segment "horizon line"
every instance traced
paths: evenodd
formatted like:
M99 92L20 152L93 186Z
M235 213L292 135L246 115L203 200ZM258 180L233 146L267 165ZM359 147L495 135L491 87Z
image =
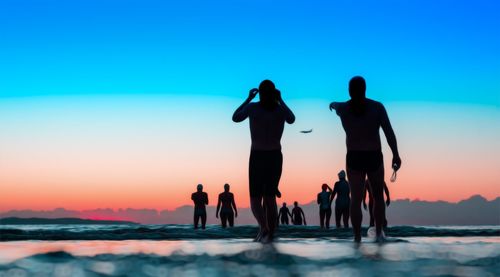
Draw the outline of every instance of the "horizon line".
M167 211L175 211L181 208L188 207L192 207L194 204L185 204L172 209L145 208L134 208L130 207L122 208L108 208L110 207L105 208L77 209L72 209L61 207L56 207L49 209L43 209L37 210L26 208L22 209L18 209L0 210L0 213L4 213L16 211L25 211L48 212L59 210L82 212L88 211L105 210L117 211L124 210L154 210L158 212ZM480 194L475 194L466 198L459 200L455 202L443 200L436 200L432 201L419 199L417 198L413 199L405 198L395 199L391 199L391 203L398 202L396 201L423 202L435 203L442 202L452 204L457 204L460 202L466 201L476 197L480 197L488 202L492 202L498 200L500 197L500 195L495 197L490 200L487 198ZM307 202L300 204L301 206L313 204L315 203L315 199ZM242 206L237 209L246 209L251 208L248 206ZM207 205L207 207L212 207L216 208L217 205ZM277 198L278 203L280 198ZM288 202L286 201L280 201L283 202Z

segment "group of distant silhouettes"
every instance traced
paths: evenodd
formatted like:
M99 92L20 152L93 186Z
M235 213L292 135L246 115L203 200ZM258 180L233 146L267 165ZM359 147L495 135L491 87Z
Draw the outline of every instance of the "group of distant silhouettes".
M401 165L401 161L394 132L384 106L379 102L366 98L366 83L363 77L355 76L349 82L348 88L350 100L343 102L332 102L329 107L331 111L335 110L341 120L346 136L346 171L342 170L338 175L339 179L332 188L326 184L322 184L322 190L317 196L321 228L329 228L332 211L331 206L336 195L335 206L336 226L340 228L342 223L346 229L349 225L349 217L353 228L354 242L361 242L361 223L362 219L361 204L366 209L366 196L369 195L370 226L375 226L376 241L385 242L383 227L388 226L384 208L390 204L389 192L384 179L384 169L379 128L383 130L393 155L392 166L394 178ZM282 197L278 187L282 171L283 157L281 151L281 140L285 123L294 124L295 116L283 100L280 92L270 80L263 80L257 88L250 89L247 99L235 111L232 118L233 122L240 122L248 118L250 122L251 146L249 165L249 185L251 210L259 226L259 231L254 241L272 242L279 222L289 225L289 215L293 225L306 225L306 219L303 211L295 200L291 214L284 202L278 213L276 197ZM233 226L237 211L233 194L229 192L229 187L227 183L218 200L216 217L220 216L223 227ZM205 207L208 203L208 197L200 183L197 191L191 195L195 205L194 218L194 227L198 228L199 219L204 229L206 222L206 211ZM258 93L261 101L251 102ZM384 202L384 191L387 198Z

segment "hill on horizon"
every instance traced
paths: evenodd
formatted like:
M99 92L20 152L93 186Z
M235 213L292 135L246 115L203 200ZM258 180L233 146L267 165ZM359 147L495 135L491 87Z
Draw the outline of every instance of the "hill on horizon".
M394 200L387 209L387 217L390 225L500 225L500 197L490 201L479 195L474 195L467 199L454 203L443 201L425 201L404 199L400 200ZM92 221L96 218L111 219L113 220L97 221L101 224L120 224L120 223L102 223L106 222L120 222L124 224L134 224L135 222L145 224L192 224L193 205L185 205L173 210L137 209L128 208L115 210L111 209L97 209L80 211L68 210L62 208L46 211L22 210L13 210L5 212L0 212L0 222L10 217L16 217L25 220L32 218L53 219L63 220L68 218ZM302 206L309 225L319 225L318 205L312 201ZM239 208L239 217L235 219L235 224L256 224L249 208ZM208 217L207 224L218 224L219 220L215 218L215 206L207 206ZM363 210L363 224L368 224L369 216L367 212ZM333 214L330 225L334 226L335 219ZM65 223L69 224L96 224L94 223ZM282 204L278 198L278 206ZM49 225L58 223L45 223Z
M49 224L57 225L62 224L80 224L89 225L93 224L108 225L124 225L137 224L139 223L129 221L109 220L97 220L77 218L47 218L33 217L29 218L11 217L5 218L0 218L0 225L26 225Z

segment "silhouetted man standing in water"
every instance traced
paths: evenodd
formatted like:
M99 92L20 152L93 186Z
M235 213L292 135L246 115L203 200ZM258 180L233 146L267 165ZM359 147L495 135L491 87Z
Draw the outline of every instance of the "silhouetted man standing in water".
M331 198L331 202L337 196L335 203L335 213L336 227L339 228L341 227L341 220L343 217L344 229L349 227L348 220L349 222L350 198L350 191L349 184L346 180L346 174L344 170L343 170L338 173L339 181L336 182L334 186L333 192Z
M292 215L287 207L285 201L279 211L278 216L278 222L279 222L281 218L281 224L284 225L284 224L289 225L289 218L288 216L292 217Z
M362 199L363 203L363 206L365 210L367 209L366 198L367 194L368 196L368 208L370 216L370 221L369 226L371 227L375 226L375 219L373 213L373 198L371 193L370 190L369 180L365 180L365 187ZM390 204L390 196L388 188L386 183L384 181L384 190L386 198L385 203L387 208ZM386 215L384 213L384 216L383 227L386 228L388 224Z
M292 210L292 221L294 225L307 225L305 215L301 207L298 206L298 202L296 200L294 203L294 207Z
M197 192L193 193L192 192L191 198L193 201L195 206L194 209L194 229L198 229L198 224L200 219L201 219L202 229L205 229L206 221L207 217L206 210L206 205L208 205L208 197L207 193L203 192L203 185L198 183L197 188Z
M393 155L392 166L394 170L398 170L401 165L401 161L398 151L396 138L384 106L379 102L365 98L366 85L365 81L361 76L356 76L351 79L349 83L349 92L351 99L346 102L332 102L330 105L330 110L335 109L337 114L341 119L342 125L346 133L346 137L347 153L346 157L347 167L347 174L351 190L351 203L350 207L351 219L354 235L354 239L357 243L361 241L361 223L362 219L361 206L361 201L364 187L364 183L366 176L370 180L371 188L374 200L374 210L377 241L383 241L382 229L385 212L385 208L383 195L384 179L384 170L379 131L380 127L382 127Z
M219 210L220 212L220 216L223 229L227 227L227 222L229 222L229 226L232 227L234 226L234 218L238 215L233 193L229 192L230 187L229 184L224 184L224 192L220 193L218 198L218 202L216 212L216 218L220 217L219 216ZM222 203L222 209L220 208ZM234 213L233 211L234 208Z
M317 198L317 204L319 204L320 224L320 228L323 229L326 225L326 229L329 229L332 210L331 209L331 202L332 190L327 184L323 184L322 187L322 192L318 193Z
M283 160L280 142L284 128L284 122L291 124L295 121L295 116L285 103L281 97L280 91L276 89L274 83L269 80L265 80L260 83L259 89L251 89L248 97L245 101L234 113L232 119L235 123L250 118L251 150L249 164L249 178L250 200L251 208L260 228L256 241L269 242L273 240L277 221L277 212L276 195L279 193L278 186L282 171L282 164ZM256 103L250 103L258 92L260 96L260 101Z

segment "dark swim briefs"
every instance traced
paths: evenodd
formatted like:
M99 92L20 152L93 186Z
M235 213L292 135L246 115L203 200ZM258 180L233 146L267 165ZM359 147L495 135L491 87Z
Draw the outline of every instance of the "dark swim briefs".
M282 166L283 158L280 150L264 151L252 150L250 155L249 168L249 181L250 197L275 196L278 190L278 186L282 171Z
M374 171L380 168L383 164L383 155L381 151L348 151L346 156L347 168L358 171Z

